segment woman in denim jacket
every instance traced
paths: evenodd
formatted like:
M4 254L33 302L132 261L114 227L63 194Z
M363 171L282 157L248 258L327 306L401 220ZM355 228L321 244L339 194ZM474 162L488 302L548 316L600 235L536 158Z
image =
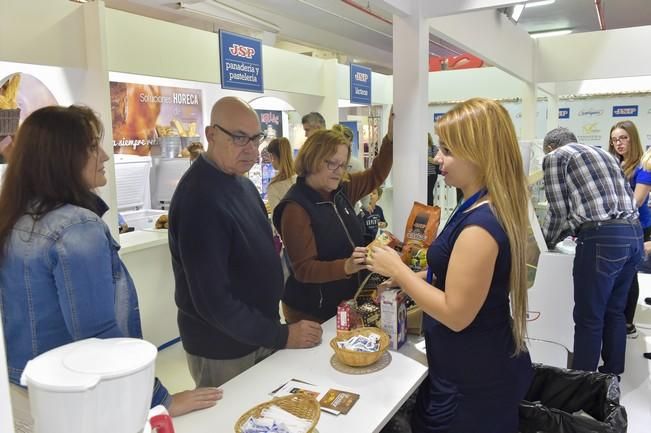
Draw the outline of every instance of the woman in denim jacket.
M94 337L102 338L125 337L142 338L137 296L133 282L118 254L119 247L100 216L109 208L92 190L106 184L104 164L109 158L100 145L103 129L96 115L87 107L73 106L68 108L52 106L37 110L26 119L17 134L12 161L7 168L0 196L0 309L2 314L9 370L13 399L25 398L25 391L17 386L27 361L46 351L77 340ZM210 388L198 389L171 395L156 378L152 405L164 404L173 416L212 406L221 398L221 390Z

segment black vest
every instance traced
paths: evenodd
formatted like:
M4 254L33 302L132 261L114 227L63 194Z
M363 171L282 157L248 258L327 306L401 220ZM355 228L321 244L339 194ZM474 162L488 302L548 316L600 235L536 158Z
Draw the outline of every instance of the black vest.
M291 187L283 199L274 210L273 223L280 234L281 230L281 218L287 203L294 202L301 206L309 216L317 250L317 259L321 261L330 261L349 258L355 246L364 246L363 228L341 186L332 193L332 201L324 201L320 194L308 186L303 177L298 177L295 185ZM361 281L359 273L350 278L322 283L304 283L297 280L290 265L290 275L286 282L283 302L297 310L314 316L324 321L334 316L339 302L353 297Z

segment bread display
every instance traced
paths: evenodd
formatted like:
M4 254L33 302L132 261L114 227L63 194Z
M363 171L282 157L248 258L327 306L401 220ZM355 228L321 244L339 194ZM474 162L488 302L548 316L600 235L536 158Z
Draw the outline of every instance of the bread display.
M162 215L156 220L155 224L155 228L158 229L168 229L168 215Z
M18 88L20 84L21 79L21 75L17 73L11 76L0 88L0 109L4 110L11 109L18 109L17 98Z

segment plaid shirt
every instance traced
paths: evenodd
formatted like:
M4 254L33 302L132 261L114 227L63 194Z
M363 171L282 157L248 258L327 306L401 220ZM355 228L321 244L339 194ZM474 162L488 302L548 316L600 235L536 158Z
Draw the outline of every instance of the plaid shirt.
M543 162L545 193L550 207L543 227L543 231L547 244L551 247L568 235L576 234L582 223L619 219L637 219L637 214L632 191L615 157L600 148L574 143L570 143L559 148L546 155Z

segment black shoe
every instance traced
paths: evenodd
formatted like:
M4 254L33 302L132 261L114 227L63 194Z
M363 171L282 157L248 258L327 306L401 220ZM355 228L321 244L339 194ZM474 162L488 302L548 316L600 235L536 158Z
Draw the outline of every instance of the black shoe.
M638 333L635 326L632 324L626 324L627 339L628 338L634 339L638 337Z
M651 359L651 352L646 352L648 353L644 353L643 356L648 359Z
M646 297L645 300L644 300L647 305L651 305L651 297Z

